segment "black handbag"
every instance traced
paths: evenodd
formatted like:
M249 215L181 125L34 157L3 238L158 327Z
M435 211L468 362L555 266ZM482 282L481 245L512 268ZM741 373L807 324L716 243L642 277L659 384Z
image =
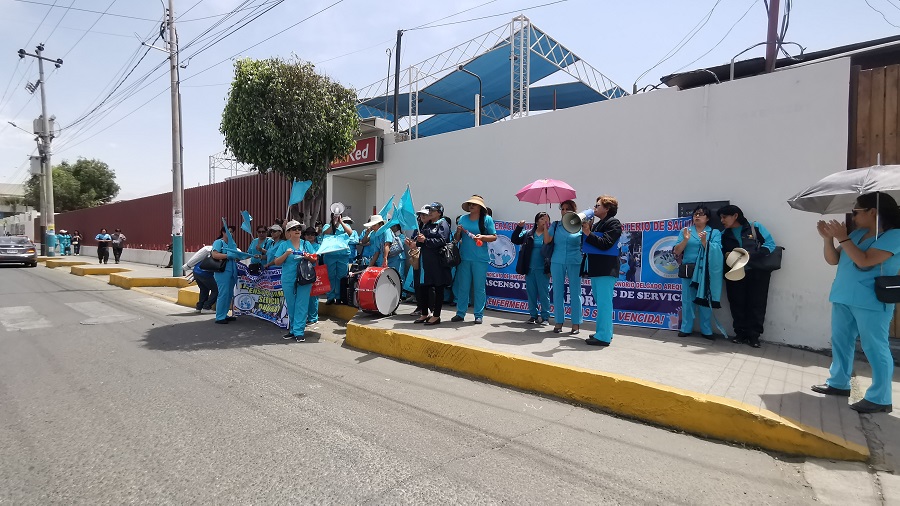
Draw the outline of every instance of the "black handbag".
M542 245L540 250L541 254L544 258L549 260L552 256L555 246L556 242L555 237L556 229L557 231L560 222L554 222L554 239L551 243L547 243Z
M313 283L316 281L317 277L315 269L316 267L316 263L307 257L300 257L298 261L296 283L299 285L308 285Z
M875 291L877 299L882 302L891 304L900 303L900 276L879 276L875 278Z
M451 242L444 244L440 249L440 262L443 267L452 268L458 266L461 262L461 257L458 248L455 243Z
M695 263L683 263L679 265L678 276L679 278L688 279L692 279L693 277L696 265Z
M783 247L776 246L774 251L766 255L754 255L755 257L748 265L749 268L769 272L781 269ZM763 249L763 242L759 234L758 229L753 222L751 225L754 234L757 240L758 251Z
M227 264L227 259L221 259L219 260L215 259L210 255L203 259L200 263L199 267L204 270L211 272L225 272Z

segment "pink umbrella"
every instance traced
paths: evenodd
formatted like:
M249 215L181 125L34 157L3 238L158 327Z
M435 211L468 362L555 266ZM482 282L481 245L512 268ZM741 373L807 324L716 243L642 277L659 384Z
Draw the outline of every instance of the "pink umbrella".
M517 192L516 196L520 201L538 204L560 203L564 201L576 198L576 191L569 185L563 181L552 179L539 179L527 185Z

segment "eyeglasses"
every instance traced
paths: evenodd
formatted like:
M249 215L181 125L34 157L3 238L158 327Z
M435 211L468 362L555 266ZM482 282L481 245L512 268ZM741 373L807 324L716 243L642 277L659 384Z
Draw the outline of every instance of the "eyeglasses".
M602 207L602 204L595 204L597 205L593 206L595 210L596 209Z
M852 215L855 216L856 216L858 212L867 211L874 208L855 208L851 210Z
M294 228L290 228L286 231L291 232L300 231L299 227L292 227Z
M267 231L263 229L260 229L255 232L259 233L266 233Z

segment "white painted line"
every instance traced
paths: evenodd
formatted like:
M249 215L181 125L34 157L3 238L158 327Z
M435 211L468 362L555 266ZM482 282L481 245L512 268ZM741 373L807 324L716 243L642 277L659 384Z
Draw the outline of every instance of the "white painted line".
M89 319L79 322L84 325L92 325L110 323L119 323L136 320L138 316L134 314L123 312L108 304L97 301L87 301L89 302L66 303L67 306L89 317Z
M28 330L52 327L52 323L37 312L30 306L17 306L15 307L6 307L0 308L0 324L8 331L15 331Z

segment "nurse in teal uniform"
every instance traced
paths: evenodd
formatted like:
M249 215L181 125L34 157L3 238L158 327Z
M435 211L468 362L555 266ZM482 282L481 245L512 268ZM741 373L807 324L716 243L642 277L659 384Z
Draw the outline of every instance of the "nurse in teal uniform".
M489 263L489 243L497 240L496 231L492 217L487 214L487 208L482 197L478 195L474 195L462 204L462 209L470 214L460 217L454 237L454 241L459 241L459 250L461 261L457 267L455 276L457 307L456 315L450 319L455 322L463 321L468 308L470 290L474 295L473 308L475 324L482 324L486 302L486 286Z
M289 321L288 333L284 335L284 339L294 339L298 342L305 342L305 329L307 322L311 284L301 285L296 284L298 264L300 257L313 254L312 245L301 237L302 224L295 220L291 220L285 224L287 240L281 242L277 247L274 263L282 266L281 282Z
M723 275L722 270L723 259L721 252L721 233L708 225L710 210L706 205L699 205L692 213L692 225L682 230L679 243L673 247L673 254L682 256L682 263L695 265L694 276L688 279L682 278L682 302L681 325L679 337L692 336L694 325L695 306L699 311L701 337L710 340L715 340L711 323L712 309L721 307L720 299Z
M345 216L332 214L331 223L324 226L322 230L323 235L348 236L348 248L323 254L324 262L327 267L331 289L326 295L326 305L337 303L341 298L340 287L342 279L348 276L348 266L351 260L351 251L356 254L358 239L357 232L352 230L353 221L349 216Z
M832 303L832 351L833 359L830 369L830 376L823 385L814 385L811 390L823 394L849 397L851 389L850 379L853 371L856 337L859 336L862 348L872 368L872 385L867 389L864 398L849 407L861 413L892 412L891 388L894 365L890 349L888 332L895 305L883 303L877 299L874 289L875 278L882 275L896 275L900 269L900 211L892 197L881 192L860 195L852 212L855 231L848 234L846 225L835 220L818 222L817 229L824 241L824 259L830 265L838 265L829 299Z
M311 325L316 324L319 320L319 297L317 296L310 295L307 315L306 317L307 325ZM315 227L308 227L303 233L303 238L309 246L308 249L313 253L317 252L320 246L319 242L317 240L318 235Z
M582 229L573 234L565 230L559 220L550 225L551 241L554 245L551 257L551 284L553 299L555 326L553 332L562 333L565 316L565 295L564 282L568 276L569 281L572 329L571 334L576 335L580 333L580 326L583 321L580 272L582 260ZM577 212L575 202L571 200L566 200L559 205L562 216L570 212Z
M216 303L216 313L215 324L226 324L237 319L233 316L228 316L228 311L232 308L233 293L237 278L237 270L235 263L238 258L233 252L237 250L237 246L234 241L229 239L229 231L233 234L234 226L229 226L227 230L223 226L220 232L220 238L215 241L212 246L211 257L217 260L226 260L226 267L224 272L213 272L218 291Z

